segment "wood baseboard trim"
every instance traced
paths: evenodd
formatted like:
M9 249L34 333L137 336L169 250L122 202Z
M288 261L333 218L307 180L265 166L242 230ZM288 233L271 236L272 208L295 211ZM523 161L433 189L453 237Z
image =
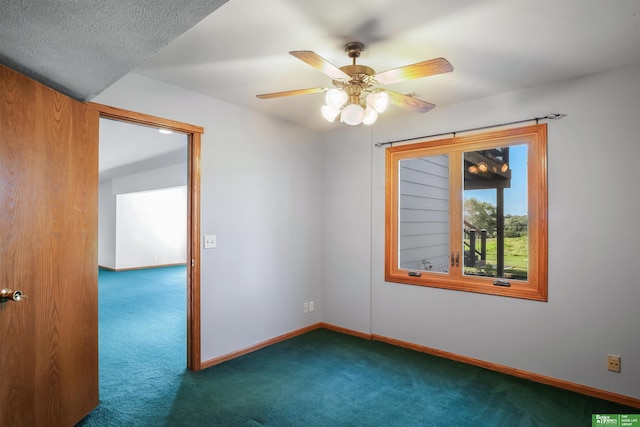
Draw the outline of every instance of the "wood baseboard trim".
M127 271L139 270L157 268L169 267L178 266L184 266L187 264L183 263L171 263L169 264L153 265L136 267L122 268L119 269L98 265L98 267L104 269L116 272Z
M345 328L335 325L323 322L320 323L322 328L330 330L344 334L354 336L368 340L372 340L372 335L354 330Z
M640 408L640 399L635 398L574 383L514 368L461 355L416 344L379 335L372 334L370 339L409 349L475 366L544 384L590 396L637 408Z
M243 349L204 361L200 365L201 369L205 369L212 366L231 360L238 357L261 349L274 344L278 343L314 330L322 328L322 323L317 323L273 338Z

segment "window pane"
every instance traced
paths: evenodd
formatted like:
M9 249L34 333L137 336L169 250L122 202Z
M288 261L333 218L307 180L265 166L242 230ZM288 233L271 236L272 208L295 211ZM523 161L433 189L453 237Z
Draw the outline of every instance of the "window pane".
M469 275L477 275L511 279L527 280L528 274L528 246L527 145L518 145L464 153L464 208L463 216L464 274Z
M399 166L399 197L398 267L402 269L447 273L449 269L448 256L450 252L449 245L449 159L448 155L439 155L401 160Z

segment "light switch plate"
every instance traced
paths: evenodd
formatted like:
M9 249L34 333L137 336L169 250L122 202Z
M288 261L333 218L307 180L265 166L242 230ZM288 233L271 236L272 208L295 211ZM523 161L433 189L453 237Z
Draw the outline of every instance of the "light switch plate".
M203 245L205 249L215 248L217 244L216 239L216 235L204 235L204 245Z

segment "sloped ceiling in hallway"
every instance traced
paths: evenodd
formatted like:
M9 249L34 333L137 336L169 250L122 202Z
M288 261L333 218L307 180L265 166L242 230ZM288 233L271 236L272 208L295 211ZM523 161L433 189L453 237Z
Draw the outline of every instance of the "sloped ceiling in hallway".
M91 99L224 4L226 0L12 0L0 0L0 63L18 71L77 100L86 101Z

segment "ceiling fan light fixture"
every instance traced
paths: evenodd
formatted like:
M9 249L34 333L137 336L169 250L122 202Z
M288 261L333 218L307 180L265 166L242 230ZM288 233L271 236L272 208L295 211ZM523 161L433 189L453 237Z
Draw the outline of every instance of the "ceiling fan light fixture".
M388 94L384 91L376 91L368 95L366 100L367 106L372 108L378 113L383 113L387 109L389 102L389 98Z
M349 125L357 125L363 122L363 120L365 117L365 112L364 108L357 104L348 104L342 111L341 117L341 121Z
M340 108L334 108L328 105L324 105L321 109L321 113L324 118L329 122L334 122L336 118L340 112Z
M328 91L325 97L326 104L330 107L335 109L339 109L348 99L348 95L344 91L334 88Z
M332 122L340 115L340 121L350 125L371 124L386 110L390 101L396 106L422 113L430 111L435 105L421 100L413 95L404 94L385 89L380 86L454 71L452 66L445 58L436 58L377 73L373 68L355 62L365 47L363 43L356 41L345 43L345 50L353 64L337 67L313 51L305 50L289 51L291 55L313 67L332 79L333 88L320 87L292 90L256 95L260 99L268 99L302 94L325 93L326 105L321 108L321 113L327 121Z
M370 125L376 122L376 121L378 117L378 112L373 108L368 106L365 110L364 119L363 117L362 123L366 125Z

